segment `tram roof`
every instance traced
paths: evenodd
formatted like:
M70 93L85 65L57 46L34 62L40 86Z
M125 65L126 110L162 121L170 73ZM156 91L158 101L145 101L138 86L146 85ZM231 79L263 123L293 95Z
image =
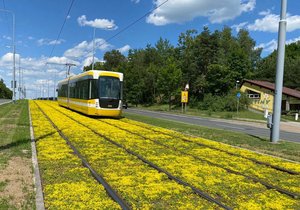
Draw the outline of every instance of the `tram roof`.
M58 82L59 83L61 84L68 83L69 80L74 80L79 79L83 77L90 77L96 79L100 76L111 76L115 77L117 76L122 82L123 80L123 73L110 71L100 70L88 70L90 71L86 71L77 75L74 75L70 77L64 79Z

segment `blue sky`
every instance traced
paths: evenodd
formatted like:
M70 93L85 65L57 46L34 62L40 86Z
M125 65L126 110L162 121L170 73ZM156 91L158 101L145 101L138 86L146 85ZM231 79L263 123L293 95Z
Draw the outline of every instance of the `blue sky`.
M27 89L27 94L29 98L40 96L42 91L44 96L48 95L47 88L49 83L50 91L49 95L52 96L56 81L65 77L65 67L61 65L46 65L46 62L62 63L71 62L78 65L71 70L76 74L80 73L83 66L89 64L92 59L92 44L94 27L96 34L95 39L96 47L95 60L103 60L104 53L116 48L126 55L129 49L143 48L148 44L154 45L160 37L168 39L173 45L177 44L179 34L189 29L197 29L200 33L204 26L208 26L211 31L220 30L225 26L232 27L234 35L239 28L248 29L252 38L256 41L257 47L264 47L263 56L269 55L277 46L277 39L278 23L281 5L279 0L266 0L262 1L252 0L169 0L158 9L116 37L106 42L111 37L130 24L167 0L157 0L153 1L147 0L75 0L66 21L59 39L57 40L60 29L65 19L72 0L0 0L0 77L8 86L12 79L12 14L1 11L5 9L14 12L16 19L15 41L16 45L16 69L18 70L19 57L23 72L25 85ZM300 2L296 0L288 0L288 11L287 44L300 40Z

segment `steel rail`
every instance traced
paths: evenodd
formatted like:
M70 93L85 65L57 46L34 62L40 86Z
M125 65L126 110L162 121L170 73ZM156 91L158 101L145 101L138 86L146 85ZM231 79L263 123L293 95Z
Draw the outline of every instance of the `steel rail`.
M296 199L300 197L297 193L294 193L289 191L273 185L268 183L268 182L261 180L258 178L252 177L248 175L246 175L242 173L225 167L221 165L199 157L180 150L174 147L166 145L156 140L153 140L149 138L145 137L140 134L130 131L108 122L101 120L100 121L109 125L117 128L121 130L125 131L129 133L140 137L146 140L148 140L166 148L170 149L185 155L190 156L197 160L204 161L202 162L206 162L209 164L223 169L230 173L237 175L243 176L244 177L255 182L259 183L263 185L269 189L273 189L281 193L289 196Z
M79 121L71 117L57 109L49 105L48 105L57 111L61 113L67 117L81 125L90 130L97 135L116 146L122 149L128 153L136 157L146 164L160 172L165 174L167 175L169 179L173 180L178 183L185 186L190 187L193 191L193 192L207 200L218 205L219 206L227 210L231 210L232 208L227 206L221 202L211 196L205 192L173 175L167 171L160 167L150 161L149 161L142 156L118 143L112 140L106 136L91 128Z
M211 149L220 151L228 154L234 156L246 159L261 165L264 165L280 171L291 174L292 175L300 175L300 172L298 172L287 169L277 166L264 162L257 160L256 159L247 157L237 154L221 149L208 145L197 142L195 142L186 138L180 137L170 134L161 131L157 131L151 128L135 124L135 126L142 127L142 128L149 129L154 132L159 133L175 138L180 139L183 141L196 144L203 147L207 147Z
M37 106L43 114L51 124L57 131L60 135L67 143L71 148L76 155L80 158L84 166L89 169L94 178L101 184L103 185L107 192L112 198L114 200L120 205L122 209L126 210L130 210L131 209L130 207L120 196L106 181L102 176L98 174L84 158L76 148L70 141L67 136L66 137L63 133L54 123L49 117L36 102L35 102Z

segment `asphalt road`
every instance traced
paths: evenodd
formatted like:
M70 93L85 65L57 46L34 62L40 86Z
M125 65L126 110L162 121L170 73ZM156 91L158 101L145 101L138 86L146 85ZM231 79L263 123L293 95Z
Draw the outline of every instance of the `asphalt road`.
M12 102L12 100L10 99L0 99L0 105Z
M254 136L259 137L270 138L270 129L266 128L266 124L258 123L254 126L248 124L241 121L223 120L208 118L194 117L196 116L179 115L166 113L135 109L130 108L122 111L135 114L143 115L156 118L165 119L175 121L192 124L202 126L213 128L221 129L238 132L245 133ZM300 143L300 132L289 132L280 130L280 139L296 142Z

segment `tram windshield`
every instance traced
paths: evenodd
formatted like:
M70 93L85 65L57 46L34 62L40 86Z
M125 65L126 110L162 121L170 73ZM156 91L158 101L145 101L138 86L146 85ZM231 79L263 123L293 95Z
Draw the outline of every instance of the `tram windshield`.
M121 86L120 81L118 78L114 77L105 77L105 76L99 78L99 95L100 99L121 99Z

